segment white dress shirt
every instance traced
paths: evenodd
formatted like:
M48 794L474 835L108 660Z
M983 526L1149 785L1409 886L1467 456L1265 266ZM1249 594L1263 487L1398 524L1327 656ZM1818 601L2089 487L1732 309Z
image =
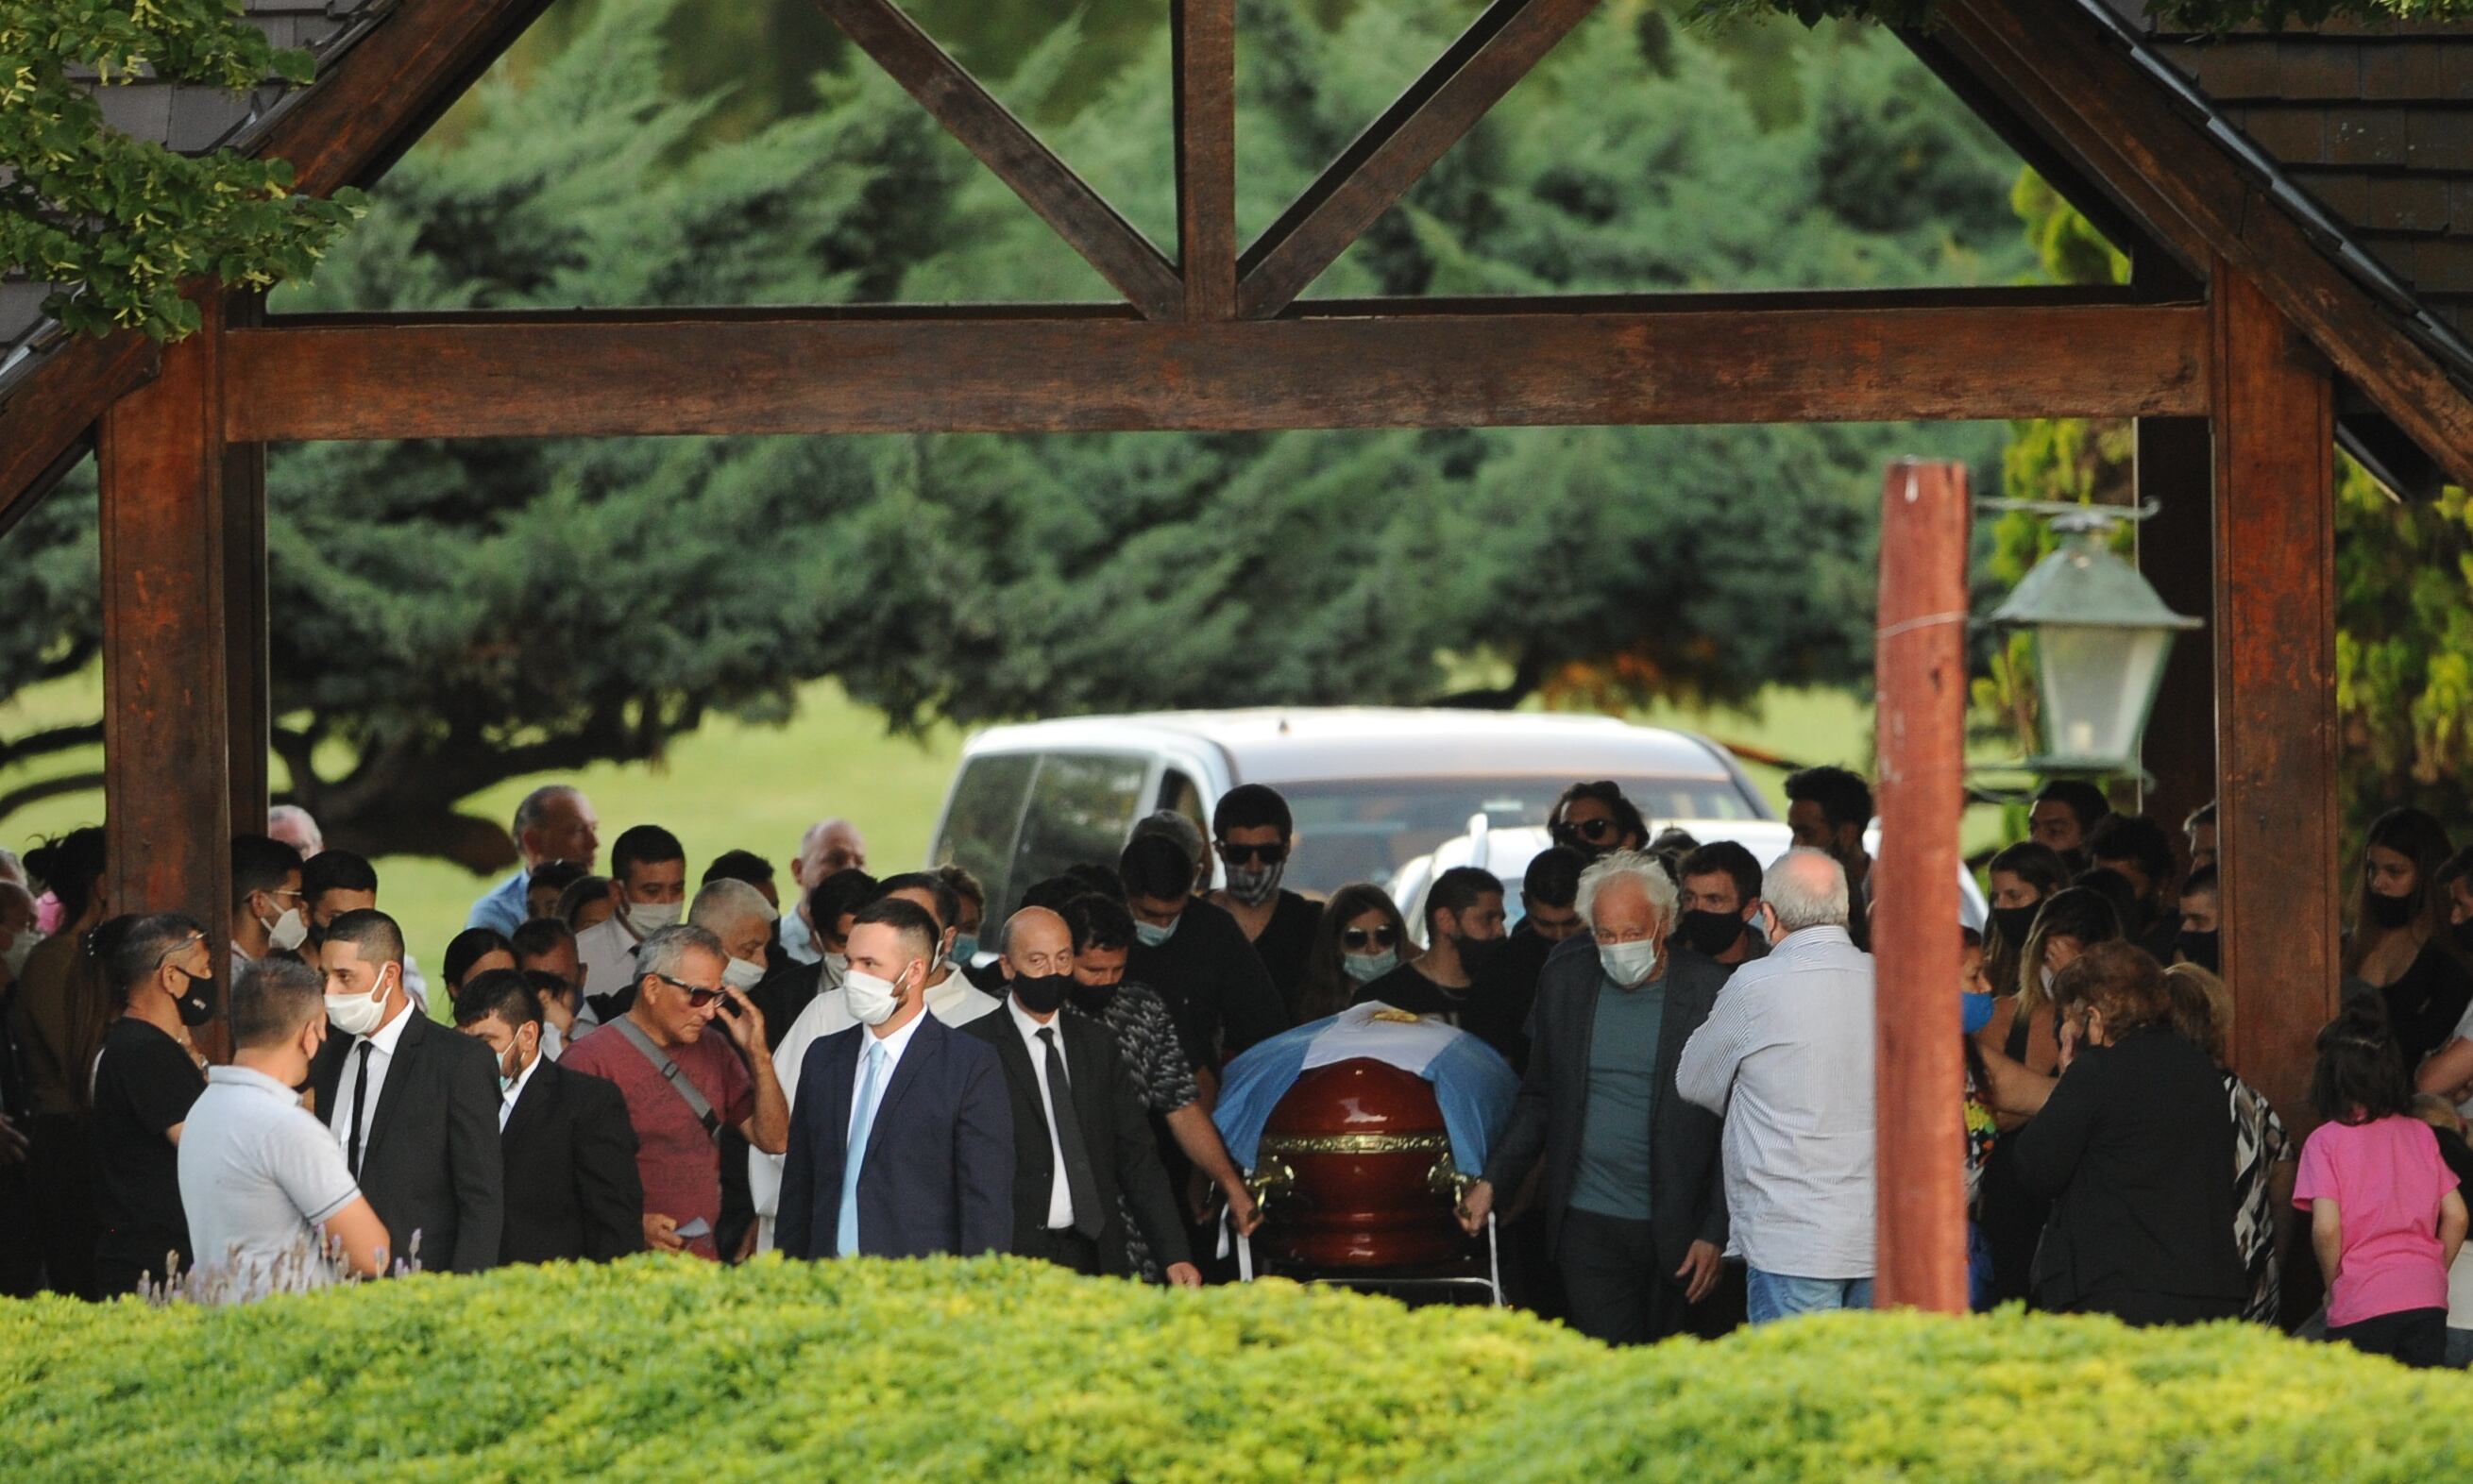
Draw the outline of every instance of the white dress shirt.
M639 940L614 913L612 917L576 934L575 941L585 993L591 994L613 994L636 980L636 956ZM588 1005L579 1004L579 1015L590 1013Z
M1750 1266L1774 1275L1843 1281L1872 1278L1875 1272L1874 964L1841 927L1824 926L1793 932L1763 958L1738 967L1705 1022L1683 1049L1675 1089L1688 1101L1722 1115L1723 1177L1735 1241Z
M365 1042L371 1046L368 1064L368 1111L361 1120L361 1155L365 1160L377 1111L381 1105L384 1083L396 1050L413 1017L420 1013L407 1001L395 1017L369 1037L355 1037L344 1055L338 1081L336 1102L328 1125L349 1157L352 1121L361 1053L358 1047Z
M1050 1032L1060 1057L1064 1055L1061 1012L1043 1024L1022 1008L1018 999L1008 998L1004 1006L1029 1055L1039 1093L1039 1099L1045 1115L1051 1149L1051 1180L1046 1225L1050 1231L1071 1228L1074 1216L1057 1120L1057 1106L1048 1082L1045 1042L1041 1040L1041 1032Z
M506 1128L512 1113L533 1074L547 1057L546 1051L540 1051L525 1066L513 1083L503 1090L501 1107L499 1111L499 1123L502 1134Z

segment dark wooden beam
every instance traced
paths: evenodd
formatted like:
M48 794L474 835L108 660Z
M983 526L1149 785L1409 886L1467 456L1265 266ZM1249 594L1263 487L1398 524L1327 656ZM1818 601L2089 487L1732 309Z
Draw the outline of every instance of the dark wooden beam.
M269 803L269 733L271 726L270 636L266 491L266 445L261 443L225 444L221 481L224 516L226 676L229 743L230 818L236 830L263 831ZM263 296L237 293L227 298L226 326L252 326L263 320Z
M1409 87L1347 148L1245 253L1239 264L1239 307L1249 319L1274 315L1300 294L1594 9L1597 0L1492 0L1484 12Z
M2260 292L2460 483L2473 484L2473 400L2380 299L2321 251L2295 218L2144 70L2102 24L2075 6L2044 0L1946 0L1938 12L1942 36L1984 76L2022 96L2089 171L2141 216L2188 266L2201 268L2217 256L2253 279Z
M100 525L104 637L106 815L109 901L114 912L184 912L207 926L219 976L228 978L230 791L225 617L227 516L223 502L225 465L220 417L220 297L204 300L205 328L163 352L161 376L116 401L104 417L100 445Z
M2159 513L2136 528L2138 567L2171 609L2207 621L2207 630L2181 636L2174 645L2144 739L2142 762L2154 781L2142 792L2141 806L2178 840L2179 827L2191 811L2214 798L2217 784L2216 650L2215 504L2209 422L2203 418L2138 419L2135 429L2135 474L2138 498L2159 502Z
M548 0L420 0L397 5L363 37L331 61L327 74L284 106L249 148L251 154L289 160L295 168L295 190L323 197L344 186L366 185L384 173L547 7Z
M1176 271L1156 248L890 0L817 0L826 14L1149 319L1165 319L1181 314L1185 292Z
M1180 273L1184 286L1183 316L1189 320L1225 320L1235 317L1236 302L1236 263L1235 102L1235 0L1172 0Z
M346 316L229 332L227 429L238 441L403 438L1693 423L2196 415L2207 406L2209 322L2204 308L2180 306L1794 307L1794 296L1770 296L1763 308L1671 308L1648 299L1575 312L1429 306L1417 316L1334 315L1221 323L1075 319L731 318L727 334L693 314L578 313L556 317L423 316L405 323Z
M116 398L159 373L159 349L141 335L124 331L107 338L71 340L36 369L0 409L0 539L31 511L89 447L96 422Z
M2223 969L2237 1003L2234 1069L2268 1095L2296 1135L2312 1123L2305 1107L2317 1032L2337 1007L2339 975L2339 738L2336 696L2332 387L2326 362L2248 276L2221 264L2216 271L2218 370L2212 419L2216 491L2219 824Z

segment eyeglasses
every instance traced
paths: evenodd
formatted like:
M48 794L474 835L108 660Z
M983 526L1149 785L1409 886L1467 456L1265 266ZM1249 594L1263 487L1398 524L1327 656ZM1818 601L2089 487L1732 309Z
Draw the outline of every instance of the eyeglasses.
M653 976L687 994L690 1009L703 1010L716 1001L726 999L726 991L722 988L705 988L689 985L664 974L657 973Z
M1352 950L1360 949L1370 946L1384 950L1395 945L1398 940L1398 930L1386 925L1370 930L1356 928L1345 929L1341 935L1343 946Z
M1288 852L1288 847L1284 844L1236 844L1221 840L1217 847L1231 866L1257 862L1266 865L1278 864L1285 860Z

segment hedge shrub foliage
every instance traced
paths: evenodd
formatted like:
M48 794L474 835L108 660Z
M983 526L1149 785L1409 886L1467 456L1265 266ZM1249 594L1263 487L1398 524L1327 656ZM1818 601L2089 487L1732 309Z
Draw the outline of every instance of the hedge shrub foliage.
M1674 1479L2443 1479L2473 1460L2473 1383L2237 1328L2133 1333L2106 1321L1850 1315L1621 1353L1518 1315L1429 1309L1276 1283L1190 1295L1081 1279L1016 1259L800 1265L767 1259L733 1272L683 1258L640 1257L608 1268L511 1269L472 1279L427 1276L217 1311L43 1300L0 1306L0 1478L71 1480L276 1479L1017 1480L1434 1479L1503 1484L1525 1480Z

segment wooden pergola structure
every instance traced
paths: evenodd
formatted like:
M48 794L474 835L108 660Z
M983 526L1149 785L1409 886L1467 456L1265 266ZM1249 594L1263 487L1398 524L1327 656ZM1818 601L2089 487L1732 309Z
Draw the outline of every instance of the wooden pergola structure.
M1583 18L1595 0L1497 0L1256 242L1240 243L1235 218L1235 0L1174 3L1179 228L1173 260L1142 236L888 0L818 0L843 29L1122 294L1111 304L267 316L253 301L206 290L204 329L166 349L126 336L70 345L0 407L0 530L91 443L100 451L108 820L114 902L226 917L228 837L265 814L268 714L264 446L292 440L1735 422L2075 417L2138 419L2141 482L2166 508L2145 531L2143 565L2175 608L2207 616L2212 643L2183 644L2171 690L2216 704L2166 707L2149 740L2163 810L2220 798L2225 969L2241 999L2239 1065L2287 1108L2304 1090L2312 1034L2335 1005L2338 921L2332 466L2341 388L2461 482L2473 483L2473 406L2443 352L2185 98L2174 95L2098 0L1946 0L1939 23L1909 43L2134 258L2129 288L1335 301L1298 295ZM403 0L258 140L316 193L374 179L524 29L545 0Z

